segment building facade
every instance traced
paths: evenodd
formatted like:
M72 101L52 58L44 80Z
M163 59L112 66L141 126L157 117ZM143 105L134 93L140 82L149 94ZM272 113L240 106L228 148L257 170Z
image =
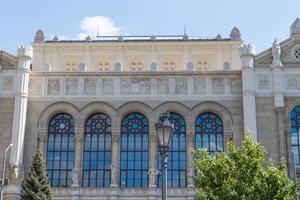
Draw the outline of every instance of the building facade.
M170 199L193 199L195 192L193 182L188 176L194 174L192 158L189 151L196 148L206 148L212 155L217 152L226 151L226 142L231 141L238 145L249 128L254 139L263 145L267 151L269 157L277 161L283 158L287 161L289 176L294 179L298 171L300 146L300 21L297 17L290 27L290 38L279 43L275 40L270 48L256 55L254 45L242 43L240 31L234 27L227 39L219 35L214 38L190 37L186 35L162 36L127 36L87 38L79 41L72 40L68 41L55 37L51 40L45 40L44 32L38 29L31 48L19 47L16 57L1 50L0 61L1 66L0 73L0 159L3 159L4 150L9 143L13 144L7 164L7 176L4 192L5 199L18 199L20 184L30 166L33 154L39 149L44 157L50 182L56 199L64 200L111 199L127 200L132 199L156 199L160 197L161 191L160 168L155 125L163 111L168 110L175 128L169 155L168 170L168 195Z

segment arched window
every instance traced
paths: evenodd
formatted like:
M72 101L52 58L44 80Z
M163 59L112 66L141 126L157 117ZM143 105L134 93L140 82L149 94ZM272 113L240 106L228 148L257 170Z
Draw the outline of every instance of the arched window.
M84 144L83 167L83 178L82 176L83 183L83 187L109 187L110 183L110 176L111 154L111 120L109 116L102 113L98 113L93 115L86 121L85 128Z
M167 181L168 187L186 187L186 125L185 121L183 117L175 113L171 112L169 118L170 122L174 124L174 130L172 140L172 142L170 146L168 156L168 160ZM161 169L161 158L159 157L158 161L159 160L158 164L160 171ZM158 183L160 187L162 183L161 176L159 176L159 179Z
M295 165L299 165L300 163L300 106L297 106L292 110L290 114L291 122L291 139L292 149L294 153L294 159Z
M120 186L123 187L136 187L138 188L143 187L143 188L148 186L148 142L149 124L148 120L144 115L137 113L131 113L124 118L122 122L121 129L121 149Z
M47 169L48 177L52 187L65 187L71 185L71 175L74 163L74 145L75 141L74 134L74 120L72 116L68 114L62 113L58 114L52 118L49 124L48 134L47 155L47 165L46 163Z
M200 115L196 118L195 125L195 137L196 135L195 143L195 147L196 149L203 148L207 150L210 154L212 156L217 152L222 152L223 150L223 125L222 121L216 114L212 113L204 113Z

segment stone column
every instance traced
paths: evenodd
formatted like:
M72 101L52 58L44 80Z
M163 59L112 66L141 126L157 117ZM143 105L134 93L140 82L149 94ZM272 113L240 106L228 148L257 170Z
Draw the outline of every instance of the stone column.
M25 130L27 107L28 91L29 79L30 67L32 55L32 48L19 47L17 51L18 61L18 65L16 75L15 96L14 113L13 120L12 137L11 142L13 146L11 150L10 157L9 181L9 185L6 189L6 195L9 199L13 199L19 195L19 191L22 178L23 174L23 156L24 142Z
M159 156L158 151L157 135L156 134L155 127L150 125L149 138L149 169L148 173L149 179L149 200L156 199L157 180L159 172L157 164L158 157L156 156Z
M46 146L47 134L47 130L45 129L40 129L38 132L38 137L37 135L38 143L38 149L42 155L45 161L46 159Z
M255 52L255 48L254 46L250 44L246 45L245 44L239 49L240 51L240 55L242 63L242 74L243 96L243 101L244 123L244 129L245 133L249 130L250 130L254 141L257 141L257 134L256 113L255 85L254 78L254 63L253 63Z
M80 192L81 178L83 173L82 172L83 149L83 144L84 132L83 128L75 128L75 150L74 167L72 170L72 176L71 195L71 199L74 200L79 200Z
M120 177L120 159L119 155L120 153L120 130L119 128L115 128L113 129L112 130L112 138L111 157L111 175L110 194L110 198L111 200L115 200L118 199L118 192Z
M193 190L194 188L194 184L192 178L190 178L190 176L194 176L193 160L193 156L191 154L191 150L194 150L195 148L195 133L193 129L187 129L187 133L186 137L187 143L186 142L187 158L187 178L188 182L187 186L190 191L190 189Z
M273 58L271 67L272 71L273 82L274 102L275 112L277 120L278 139L279 151L279 155L280 159L283 158L287 157L286 150L286 146L285 125L285 118L284 97L284 90L283 86L284 84L283 77L283 73L282 71L283 67L280 59L281 53L281 49L279 44L276 39L275 39L272 46L272 56Z

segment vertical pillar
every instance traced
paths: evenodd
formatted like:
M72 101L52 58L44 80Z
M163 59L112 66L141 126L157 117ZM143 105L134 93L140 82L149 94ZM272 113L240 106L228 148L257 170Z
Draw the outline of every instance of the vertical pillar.
M71 195L71 199L74 200L79 200L80 198L80 192L81 178L83 173L82 170L83 170L82 167L83 145L84 132L83 128L75 128L75 150L74 167L72 170L72 176Z
M28 93L29 76L31 60L32 56L32 48L19 47L17 50L18 62L16 78L15 93L14 113L13 120L12 136L11 143L13 144L13 148L11 149L10 158L9 182L9 186L7 186L6 195L9 199L14 199L19 195L19 191L22 177L23 173L23 157L24 141L26 118Z
M284 91L283 84L284 86L283 77L283 73L282 71L283 67L280 59L281 53L281 48L279 44L276 39L275 39L272 46L272 56L273 58L271 68L272 70L273 84L274 102L275 112L277 120L278 139L279 151L279 155L280 159L286 157L287 157L286 150L286 146L285 125L285 118L284 97Z
M38 132L38 149L42 155L45 160L46 158L46 154L45 149L46 151L46 146L47 130L45 129L40 129Z
M120 151L119 145L120 147L120 129L118 128L114 128L112 131L112 139L111 158L111 175L110 194L110 199L113 200L117 200L118 198L118 189L120 178L120 161L119 157Z
M188 128L187 133L187 139L186 137L187 143L186 142L187 146L186 148L187 152L187 173L188 177L187 178L188 188L193 188L194 186L193 180L189 177L194 175L193 160L193 158L190 152L195 149L195 135L193 130L191 129L189 130Z
M245 134L249 129L251 133L254 141L257 141L257 134L256 113L255 93L254 72L254 63L253 63L255 52L255 48L254 46L250 44L246 45L244 43L244 45L240 47L240 55L242 63L242 74L243 96L243 101L244 123L244 128Z

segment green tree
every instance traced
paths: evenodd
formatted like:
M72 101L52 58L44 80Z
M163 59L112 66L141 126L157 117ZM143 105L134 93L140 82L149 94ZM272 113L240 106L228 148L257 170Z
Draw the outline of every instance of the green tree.
M21 200L52 200L52 193L50 185L48 179L45 167L43 162L41 153L37 152L33 159L33 161L27 176L25 180L23 182L21 188Z
M197 194L196 200L294 200L299 193L299 181L293 182L288 176L285 162L281 161L276 167L271 160L266 161L266 152L262 146L257 143L253 142L252 137L248 134L242 142L240 147L235 147L232 143L228 143L228 152L216 154L213 158L203 149L192 151L194 158L194 167L197 175L193 177Z

